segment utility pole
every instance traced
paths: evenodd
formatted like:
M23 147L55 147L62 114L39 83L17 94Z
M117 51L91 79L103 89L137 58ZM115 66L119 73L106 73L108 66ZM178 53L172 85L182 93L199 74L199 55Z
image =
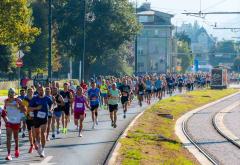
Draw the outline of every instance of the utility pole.
M136 35L135 40L135 74L139 73L138 72L138 35ZM138 6L138 1L136 0L136 12L135 10L136 14L136 18L138 21L137 11L137 6L138 8L137 4Z
M48 20L48 45L49 48L48 53L48 80L51 80L52 78L52 0L47 1L49 2L48 5L49 9Z
M84 13L83 22L83 44L82 59L82 74L81 79L84 80L85 76L84 78L85 72L85 60L86 44L86 29L85 31L86 27L86 14L87 0L82 1L84 2L84 6L83 15ZM80 72L79 74L81 74Z

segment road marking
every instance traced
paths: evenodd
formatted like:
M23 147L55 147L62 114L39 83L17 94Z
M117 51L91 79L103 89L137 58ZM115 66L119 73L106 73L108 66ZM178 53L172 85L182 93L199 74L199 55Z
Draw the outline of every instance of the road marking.
M31 163L28 165L54 165L57 163L49 163L49 161L54 157L52 156L47 156L42 162L38 163Z

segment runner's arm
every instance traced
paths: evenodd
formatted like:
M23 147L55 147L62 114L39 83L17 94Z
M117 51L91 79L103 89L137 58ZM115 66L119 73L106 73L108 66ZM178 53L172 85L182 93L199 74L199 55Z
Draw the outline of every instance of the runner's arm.
M25 107L20 99L18 99L16 100L19 105L20 111L24 113L26 112L26 107Z
M60 103L57 103L58 105L63 106L65 105L63 97L60 95L59 98L60 99Z

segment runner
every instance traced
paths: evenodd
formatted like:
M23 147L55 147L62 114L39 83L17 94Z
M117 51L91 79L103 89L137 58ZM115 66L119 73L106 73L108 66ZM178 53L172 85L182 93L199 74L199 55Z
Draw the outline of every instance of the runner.
M156 82L155 80L155 84L156 96L160 101L162 98L162 82L160 78L161 77L157 77Z
M123 118L126 118L126 114L128 106L129 97L130 93L131 92L130 87L127 83L127 80L125 79L124 78L123 83L119 88L119 89L121 92L121 101L123 108L124 113Z
M80 85L81 87L82 89L83 87L83 92L85 95L88 89L88 85L84 82L86 81L82 80Z
M36 137L36 141L38 148L38 153L40 156L41 157L45 157L44 148L45 148L46 138L45 134L46 134L47 125L48 113L50 107L51 109L53 102L52 104L52 100L48 97L44 95L44 88L40 86L39 88L38 86L38 95L33 98L30 103L30 108L34 113L34 125Z
M30 88L28 89L27 90L27 96L24 98L23 103L24 107L25 105L26 111L26 122L28 131L29 141L30 143L30 147L28 153L32 153L34 148L35 149L37 149L37 148L36 144L34 147L35 141L35 133L33 119L34 115L31 111L29 107L30 101L32 100L33 96L33 90L34 89ZM36 145L36 148L35 147Z
M96 88L96 84L95 82L91 82L91 87L88 91L88 98L90 102L90 107L92 108L90 108L92 115L92 119L93 123L92 128L93 129L95 128L95 124L99 125L98 124L98 118L97 120L98 114L99 103L100 92L99 88Z
M103 80L101 85L100 86L101 97L101 101L103 108L103 109L107 109L107 102L108 100L107 99L108 87L105 80Z
M50 130L52 121L53 111L53 105L52 107L48 107L48 118L47 127L47 131L46 140L49 141L50 140L49 135ZM45 90L45 95L50 98L50 99L53 103L54 101L55 103L54 98L51 94L51 90L50 87L46 87Z
M15 144L15 157L18 158L20 154L19 148L19 144L18 133L20 128L21 118L22 117L21 112L25 112L25 109L23 105L21 100L17 98L15 98L15 90L12 88L11 87L8 91L8 97L4 102L4 108L2 116L6 124L6 131L7 141L6 146L7 144L7 150L8 154L6 158L4 159L8 160L12 160L11 153L10 154L11 148L11 141L12 135L13 133Z
M55 121L57 124L57 134L61 133L60 132L59 128L60 124L60 119L62 115L62 108L64 105L64 101L61 95L59 94L58 93L58 89L57 87L53 87L52 90L52 94L54 99L53 100L53 111L52 126L52 137L54 140L55 136Z
M22 138L25 138L26 134L25 136L26 126L26 117L24 113L20 113L22 114L21 125L23 127L20 127L20 133L22 130ZM17 97L23 101L25 99L26 95L25 89L21 89L20 92L20 96Z
M151 95L152 87L152 83L149 76L148 78L147 76L146 80L145 84L146 82L146 94L147 104L150 104L151 102Z
M64 90L62 91L60 91L60 95L63 97L65 105L62 107L63 111L62 120L63 130L62 128L62 133L67 134L68 129L68 125L70 118L70 113L71 105L73 101L73 96L71 92L69 91L69 87L68 83L64 83Z
M118 89L115 87L117 86L116 83L113 83L111 89L110 89L108 94L109 100L108 100L110 115L111 122L111 126L115 128L117 127L116 120L117 122L117 114L118 108L118 104L120 97L120 93Z
M178 85L178 88L180 93L182 93L182 89L184 85L184 81L181 75L180 77L179 75L178 79L178 83L177 81Z
M79 126L78 125L78 121L80 120L78 136L81 137L82 137L83 122L86 114L85 112L86 108L85 107L89 108L90 110L90 106L88 105L87 98L83 95L83 91L84 91L82 87L78 86L77 89L77 90L74 100L74 121L75 125Z
M140 107L142 107L143 98L144 96L145 86L143 81L140 77L138 84L137 85L137 94Z

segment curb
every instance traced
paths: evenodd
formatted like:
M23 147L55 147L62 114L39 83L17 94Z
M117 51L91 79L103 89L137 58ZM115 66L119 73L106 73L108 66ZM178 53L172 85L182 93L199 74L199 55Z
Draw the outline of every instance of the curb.
M218 132L218 133L231 142L231 143L239 148L240 148L240 142L238 137L236 136L224 125L223 120L225 115L229 112L235 108L240 105L240 102L237 102L227 108L224 109L217 113L214 117L212 121L213 123L213 125Z
M188 149L190 153L192 153L195 157L200 163L205 165L212 164L195 146L191 145L188 145L192 143L187 139L187 138L183 132L183 125L182 123L190 117L195 113L196 113L206 108L218 103L222 102L222 101L235 96L239 94L240 94L240 92L238 92L231 95L225 97L216 101L209 103L201 107L195 109L189 112L188 112L182 116L176 121L175 128L175 133L183 144L184 144L184 147Z
M111 152L109 157L105 164L110 165L115 165L117 164L116 159L117 161L117 157L119 154L119 150L121 146L121 143L119 141L127 136L128 131L132 128L138 119L143 115L146 110L154 105L159 101L157 100L153 102L153 104L149 107L144 108L143 112L142 112L139 114L132 120L128 126L119 137L117 140L117 141L114 147L113 148L112 152Z

